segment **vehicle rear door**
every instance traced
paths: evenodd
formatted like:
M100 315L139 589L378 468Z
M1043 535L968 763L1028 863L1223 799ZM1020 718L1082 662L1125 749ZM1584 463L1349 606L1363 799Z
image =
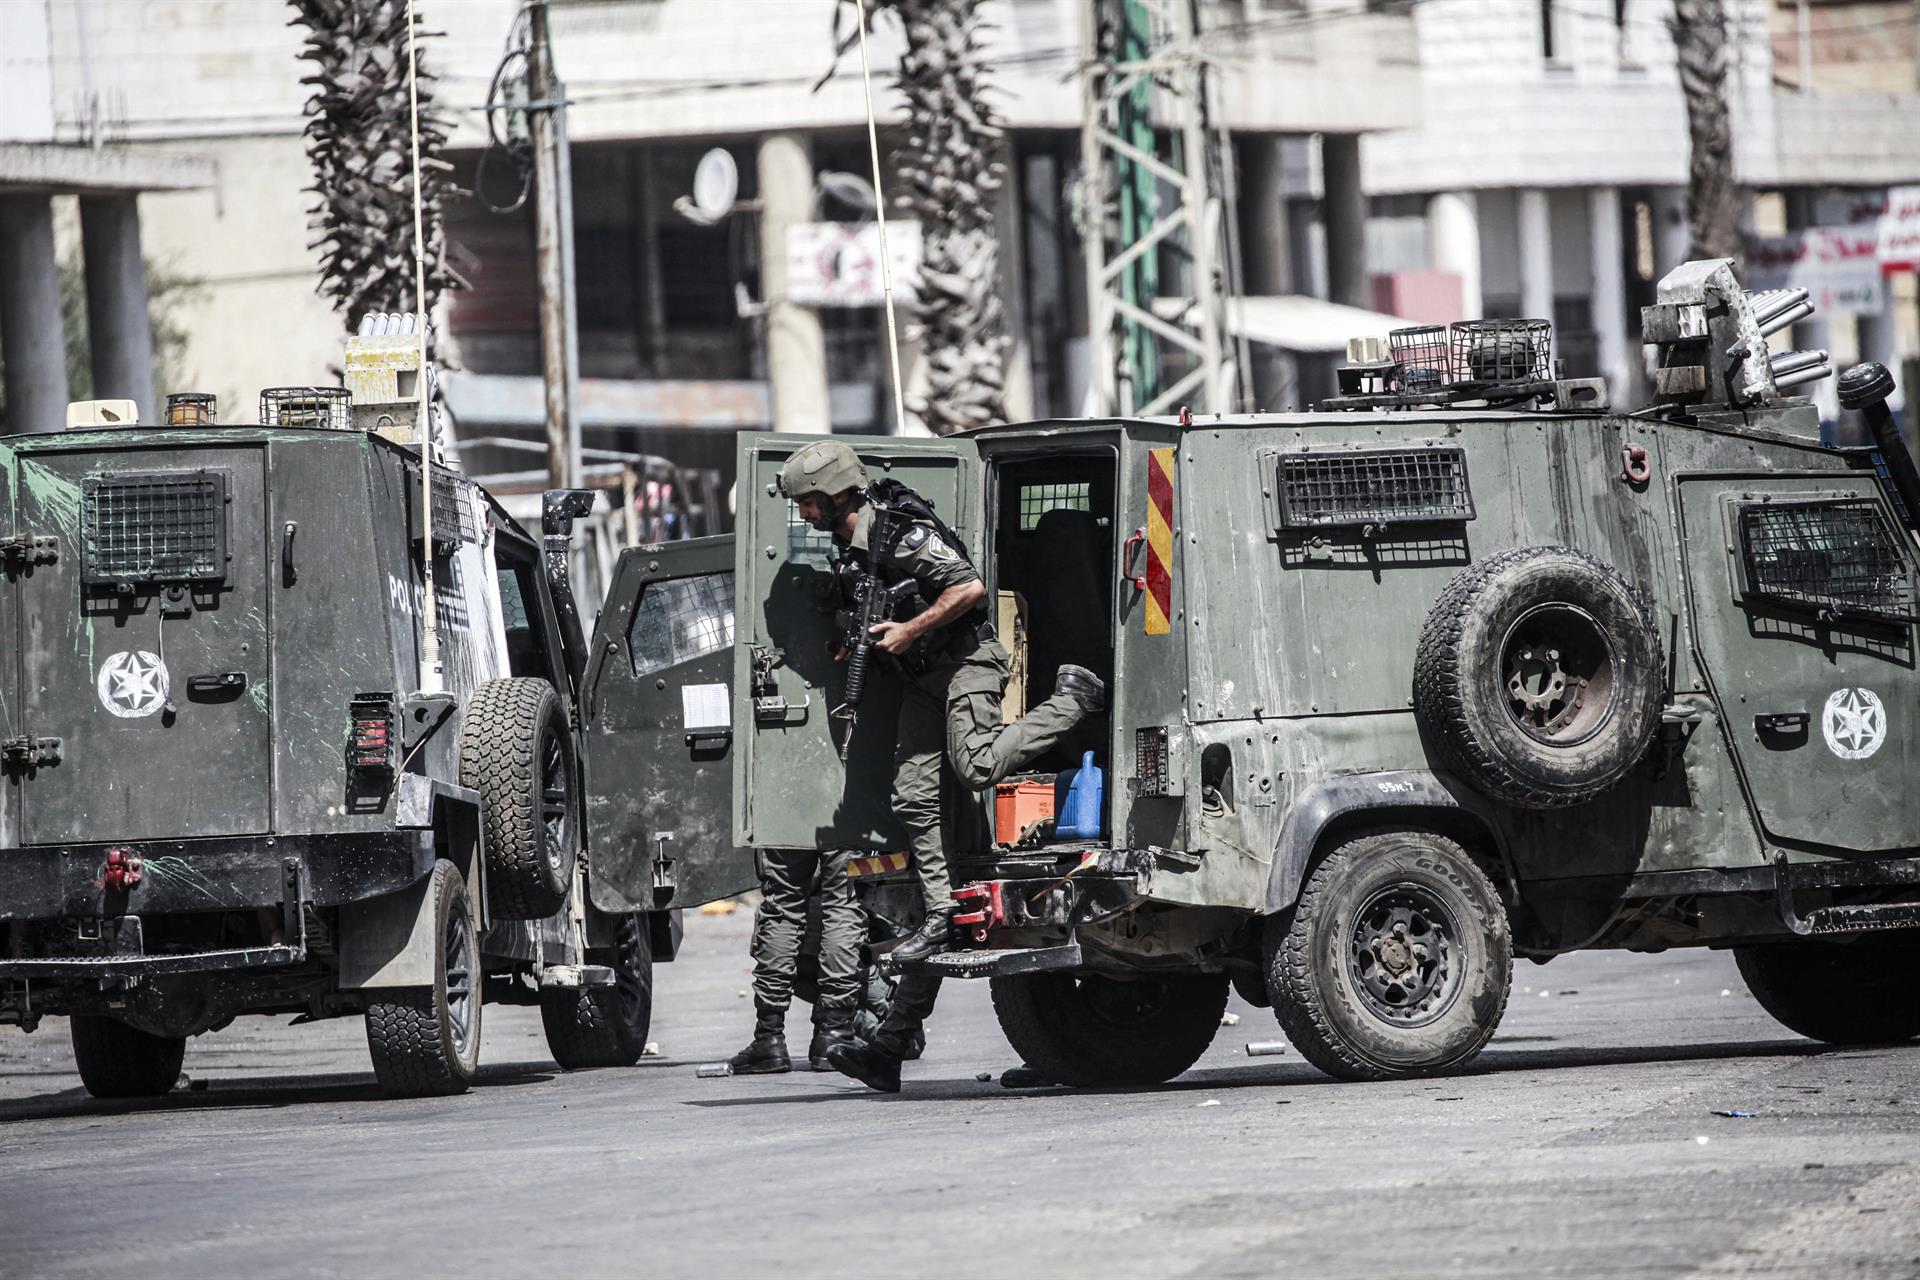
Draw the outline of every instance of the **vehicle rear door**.
M263 833L269 829L272 760L264 443L192 447L173 441L158 449L36 449L19 456L16 525L23 532L57 538L56 556L19 573L21 721L35 737L60 739L58 764L37 769L22 785L22 839L29 844L128 839L143 840Z
M1816 476L1682 476L1678 480L1692 634L1761 826L1773 838L1872 852L1920 843L1910 795L1920 753L1920 682L1915 673L1915 580L1912 547L1871 474L1824 474Z
M778 471L792 452L818 436L753 434L740 437L736 557L740 620L734 679L736 747L733 796L735 843L749 847L903 850L906 837L890 806L900 688L898 679L875 663L856 722L832 716L844 699L844 665L833 659L835 601L827 568L835 553L830 537L807 526L777 486ZM979 446L970 439L849 438L872 475L896 478L922 495L961 537L977 565L983 556ZM843 763L839 746L844 736L848 750Z
M583 760L593 901L609 911L691 906L744 891L758 882L750 849L736 848L730 833L728 796L732 785L735 610L734 538L727 536L628 548L619 557L588 653L582 696Z

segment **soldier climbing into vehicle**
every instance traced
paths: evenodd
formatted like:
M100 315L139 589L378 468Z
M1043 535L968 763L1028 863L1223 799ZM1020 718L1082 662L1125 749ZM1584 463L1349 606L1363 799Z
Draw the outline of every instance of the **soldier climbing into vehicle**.
M890 478L872 482L854 450L837 440L820 440L797 450L780 471L779 488L811 527L830 534L841 552L835 572L845 591L884 592L887 605L868 628L873 645L900 674L904 688L896 736L893 807L906 829L926 915L920 926L891 953L892 962L906 970L886 1018L870 1041L828 1046L830 1064L876 1089L896 1092L907 1043L934 1005L941 979L910 968L945 948L955 909L941 827L940 779L943 758L969 789L986 789L1055 746L1087 716L1105 706L1105 683L1085 667L1061 664L1052 695L1012 723L1001 722L1002 695L1010 675L1010 660L986 617L986 588L960 540L919 494ZM870 616L870 596L848 601L850 614ZM859 662L858 635L835 656ZM849 671L850 704L859 686Z

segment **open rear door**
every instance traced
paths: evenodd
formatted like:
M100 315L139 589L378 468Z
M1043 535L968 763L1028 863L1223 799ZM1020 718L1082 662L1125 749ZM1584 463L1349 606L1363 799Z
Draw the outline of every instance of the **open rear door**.
M834 602L827 567L835 553L830 538L804 524L775 481L789 454L817 437L761 434L740 436L736 558L740 607L735 676L734 842L747 847L902 850L905 832L893 815L890 801L900 684L876 663L842 764L838 740L849 731L829 714L843 702L844 667L832 657ZM981 489L978 445L969 439L849 438L873 476L891 476L919 492L963 539L977 566L981 561Z
M744 891L758 882L750 849L736 848L728 830L728 799L735 742L731 710L735 628L734 539L724 536L625 549L621 555L589 649L582 698L583 758L593 902L608 911L691 906Z

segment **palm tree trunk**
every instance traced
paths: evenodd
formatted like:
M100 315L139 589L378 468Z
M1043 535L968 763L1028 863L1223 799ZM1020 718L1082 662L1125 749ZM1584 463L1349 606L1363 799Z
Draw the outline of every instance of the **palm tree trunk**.
M308 150L315 177L309 223L320 258L320 290L345 315L349 329L367 313L415 311L413 193L405 0L289 0L307 33L301 57L314 65L302 82L314 87L306 108ZM419 90L423 220L427 261L425 310L430 316L441 292L455 281L445 265L441 210L447 166L440 158L448 128L432 110L433 94L422 56Z
M989 100L990 88L980 46L979 0L865 0L869 14L892 12L903 25L907 42L895 83L907 101L906 139L893 155L903 185L894 202L921 220L923 239L919 317L929 381L928 396L909 405L936 433L943 434L1005 420L1005 361L1009 344L1001 298L994 206L1005 179L1004 130Z
M1727 57L1728 27L1724 0L1677 0L1669 25L1675 44L1680 78L1688 119L1690 154L1688 206L1693 258L1738 257L1737 193L1733 169L1733 140L1727 93Z

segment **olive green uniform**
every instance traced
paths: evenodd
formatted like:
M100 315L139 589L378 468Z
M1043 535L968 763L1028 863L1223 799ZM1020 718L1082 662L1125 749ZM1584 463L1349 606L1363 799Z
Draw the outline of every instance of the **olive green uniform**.
M792 1000L796 970L807 923L808 901L817 875L821 909L821 933L818 952L818 992L814 1021L819 1022L823 1010L854 1009L860 977L859 953L863 940L862 915L848 876L846 851L762 850L761 903L756 911L751 950L754 959L753 986L756 1008L785 1013Z
M953 901L941 831L940 779L943 756L963 785L975 791L991 786L1058 743L1086 714L1077 700L1061 693L1046 699L1010 725L1002 722L1001 700L1010 672L1010 659L988 627L963 617L933 639L930 651L903 669L905 688L898 724L893 789L894 810L905 826L924 901L928 910L949 908ZM912 577L929 606L948 588L980 581L978 572L929 522L911 521L875 571L884 583ZM857 516L849 550L862 563L868 562L873 509L866 503Z

